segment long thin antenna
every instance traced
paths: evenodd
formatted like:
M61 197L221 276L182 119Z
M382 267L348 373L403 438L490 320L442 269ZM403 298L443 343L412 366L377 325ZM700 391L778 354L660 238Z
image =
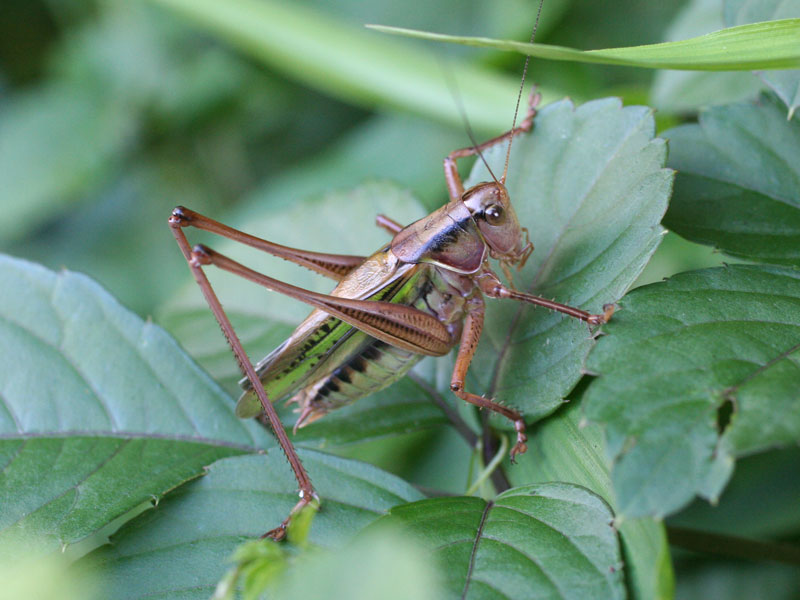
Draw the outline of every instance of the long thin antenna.
M530 59L530 55L527 55L525 61L523 71L522 79L519 90L511 129L513 131L515 127L524 86ZM505 184L506 177L508 170L511 148L513 139L513 135L510 136L505 160L505 164L503 174L500 181ZM533 44L541 15L544 0L540 0L540 3L532 33L529 43Z
M490 166L484 157L481 151L470 124L460 93L457 82L452 72L443 64L442 67L448 87L456 104L466 132L472 145L480 159L485 165L493 180L497 183L499 183Z

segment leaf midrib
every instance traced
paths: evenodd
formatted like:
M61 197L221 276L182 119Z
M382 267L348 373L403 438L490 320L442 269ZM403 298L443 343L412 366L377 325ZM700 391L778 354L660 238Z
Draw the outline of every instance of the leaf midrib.
M75 430L64 431L60 429L59 431L44 431L21 433L10 433L0 434L0 441L28 441L32 439L54 439L97 438L110 438L126 440L132 440L141 439L148 440L171 441L183 443L192 443L205 446L235 449L248 453L255 453L262 452L261 448L212 438L196 437L180 434L133 432L121 431Z

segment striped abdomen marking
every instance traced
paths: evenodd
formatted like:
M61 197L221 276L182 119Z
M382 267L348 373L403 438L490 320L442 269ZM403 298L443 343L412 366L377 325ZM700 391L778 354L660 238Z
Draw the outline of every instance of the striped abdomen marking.
M291 401L299 403L301 414L298 426L310 423L333 409L349 404L363 397L387 387L402 378L424 356L396 348L359 332L353 335L364 338L357 351L331 372L314 383L306 387L293 397Z

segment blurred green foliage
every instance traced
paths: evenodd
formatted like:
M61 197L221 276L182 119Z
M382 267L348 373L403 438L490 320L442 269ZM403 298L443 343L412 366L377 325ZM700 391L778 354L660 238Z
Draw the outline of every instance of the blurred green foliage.
M462 126L433 121L409 108L354 93L328 96L323 76L315 86L305 74L269 65L153 2L112 0L5 0L0 34L0 251L58 268L63 266L89 274L144 318L158 311L186 281L186 266L165 226L169 209L179 204L243 225L252 206L287 206L322 191L355 186L370 178L389 178L414 191L428 209L440 205L445 196L440 159L452 149L469 144ZM537 41L586 49L633 45L696 35L746 18L718 0L643 2L632 0L546 0ZM529 78L546 88L584 99L615 94L627 102L656 105L661 130L695 118L699 107L753 96L763 84L750 74L690 74L532 61ZM371 22L457 34L526 40L538 3L523 0L496 3L474 0L401 3L390 1L321 0L302 3L325 18L355 30ZM463 473L445 469L453 455L465 455L461 438L418 435L348 447L348 455L371 460L412 480L447 487ZM722 498L721 514L731 515L720 529L731 533L731 523L749 519L748 508L775 497L775 483L789 478L785 454L780 454L768 480L761 469L741 468L732 481L732 507ZM742 574L729 563L702 563L685 557L677 565L681 597L735 598ZM639 282L650 283L677 272L722 263L722 256L669 233ZM518 79L522 60L517 56L456 47L438 48L409 42L409 48L443 55L442 82L451 66L466 66L491 72L506 82ZM781 521L750 524L744 534L799 537L798 515L786 511L790 498L774 508ZM797 82L790 73L766 81L792 104ZM675 520L696 525L711 518L695 505ZM794 579L781 573L781 597L792 598ZM768 581L773 571L754 565L753 579ZM514 97L496 111L510 124ZM416 460L421 453L430 454L423 468ZM302 244L302 223L298 223L297 243Z

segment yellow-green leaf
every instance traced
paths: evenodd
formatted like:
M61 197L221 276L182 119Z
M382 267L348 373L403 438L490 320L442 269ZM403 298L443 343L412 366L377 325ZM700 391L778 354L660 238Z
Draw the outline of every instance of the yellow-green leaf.
M453 36L400 28L372 25L368 26L379 31L413 37L517 52L544 59L652 68L664 68L686 70L731 70L786 69L800 67L800 19L785 19L732 27L686 40L638 46L584 51L566 47L525 43L509 40L496 40L487 38Z

